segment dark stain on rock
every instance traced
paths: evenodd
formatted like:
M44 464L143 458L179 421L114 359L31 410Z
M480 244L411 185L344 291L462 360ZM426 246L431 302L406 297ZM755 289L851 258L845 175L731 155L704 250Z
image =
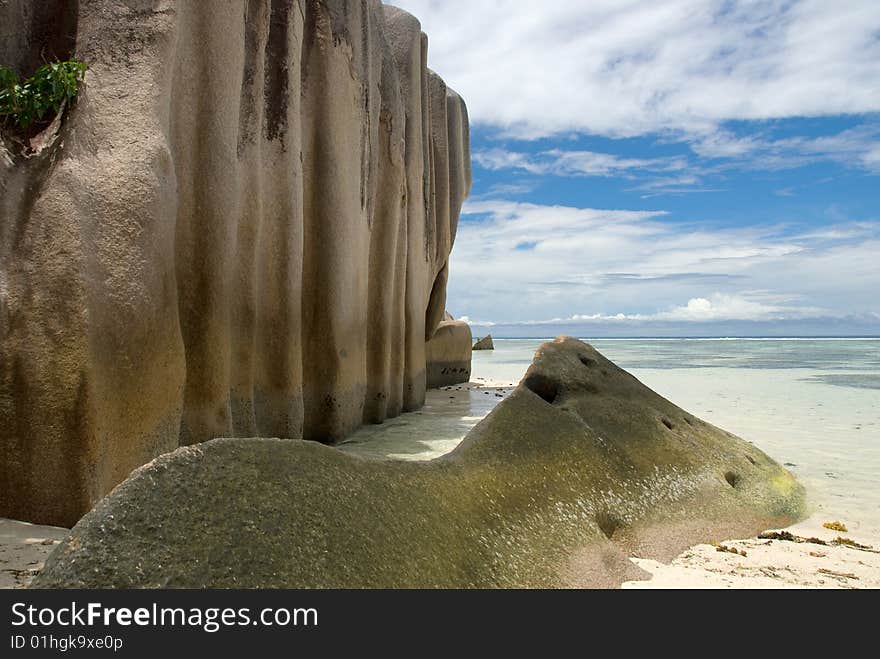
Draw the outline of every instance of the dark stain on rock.
M258 121L256 114L256 79L260 10L262 3L255 0L250 0L245 9L244 36L244 58L239 113L239 130L237 151L240 158L246 146L254 143L256 136L256 128Z
M264 133L267 140L283 139L287 126L287 116L289 92L288 88L289 74L288 65L290 57L289 48L291 40L289 33L291 0L271 0L270 26L265 56L264 112L265 118Z

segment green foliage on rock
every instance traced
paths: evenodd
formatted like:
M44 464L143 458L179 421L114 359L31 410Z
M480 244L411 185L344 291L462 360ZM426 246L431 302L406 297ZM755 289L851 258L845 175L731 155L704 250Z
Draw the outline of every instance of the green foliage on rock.
M26 130L35 123L51 117L60 110L64 102L75 99L87 67L85 63L75 60L45 64L36 70L33 76L24 81L20 81L16 73L7 67L0 65L0 125Z

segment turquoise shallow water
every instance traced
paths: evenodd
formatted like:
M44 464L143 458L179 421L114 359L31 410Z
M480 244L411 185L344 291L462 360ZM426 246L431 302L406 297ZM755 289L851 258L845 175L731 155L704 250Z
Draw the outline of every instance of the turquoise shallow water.
M755 370L815 371L821 374L850 380L840 385L880 389L880 339L583 339L626 370L653 369L692 369L733 368ZM546 339L496 339L494 352L474 352L474 373L480 376L498 377L502 374L518 380L530 362L535 351Z
M880 339L584 339L657 392L688 411L755 444L787 467L806 485L815 511L845 522L851 531L880 538ZM432 391L425 411L358 433L345 450L408 459L429 459L453 449L462 436L501 399L492 392ZM474 352L473 377L518 383L543 339L495 339L495 352Z

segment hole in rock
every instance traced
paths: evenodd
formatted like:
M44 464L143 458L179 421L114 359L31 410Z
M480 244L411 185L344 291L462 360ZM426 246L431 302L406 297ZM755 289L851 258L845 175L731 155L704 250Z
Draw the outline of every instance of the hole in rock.
M553 404L559 396L560 390L559 384L545 375L539 374L533 374L526 379L524 384L527 388L547 402Z
M739 475L731 471L729 471L724 474L724 478L731 487L736 488L740 481L741 480Z
M662 418L661 420L664 426L666 426L669 430L673 430L675 427L673 423L668 419L666 418Z
M750 455L746 455L746 458L752 465L756 465L757 463L755 459L751 456Z
M611 514L603 511L598 513L595 518L595 522L604 535L611 540L615 532L623 526L621 522L618 518Z
M595 366L597 362L590 358L580 354L579 358L580 362L586 367L591 368Z

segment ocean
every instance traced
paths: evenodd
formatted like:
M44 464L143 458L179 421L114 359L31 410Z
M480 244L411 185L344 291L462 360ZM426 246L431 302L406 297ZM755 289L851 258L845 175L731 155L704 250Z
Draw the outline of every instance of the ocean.
M813 511L844 522L850 530L863 536L880 537L880 339L583 339L655 391L695 415L751 442L789 469L806 486ZM509 389L470 390L455 388L429 392L426 408L380 425L362 429L342 446L343 450L362 454L412 460L429 460L453 449L472 427L498 403ZM521 379L536 350L546 339L495 339L495 350L474 352L472 380L516 383Z

